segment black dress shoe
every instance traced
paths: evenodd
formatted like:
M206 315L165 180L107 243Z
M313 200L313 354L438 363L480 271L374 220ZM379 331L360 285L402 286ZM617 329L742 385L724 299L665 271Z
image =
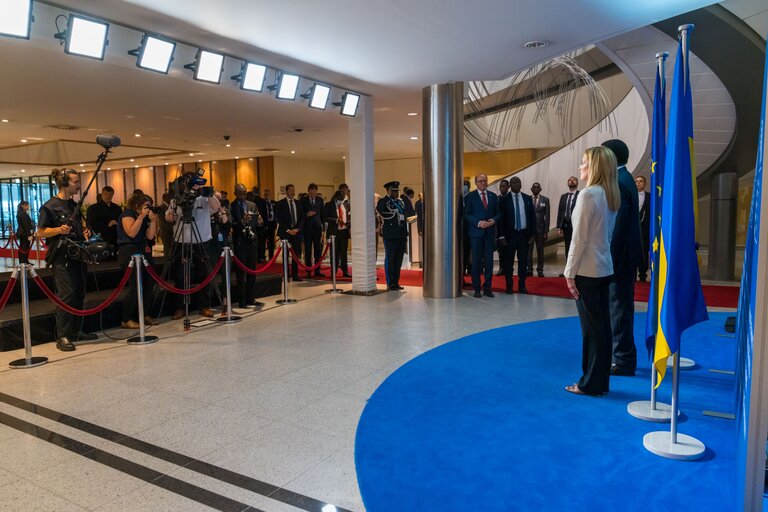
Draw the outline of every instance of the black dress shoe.
M538 273L538 277L544 277L544 273L540 271Z
M563 273L562 273L558 275L560 276L558 277L562 277L561 278L565 277Z
M532 270L528 270L526 273L527 278L528 277L532 277L533 276L533 272Z
M297 275L295 276L293 276L292 279L295 282L300 282L304 281Z
M343 277L350 278L352 277L350 273L346 272L343 272L342 275Z
M314 275L316 277L326 277L326 275L324 273L320 272L315 272Z
M56 342L56 346L58 350L63 351L75 351L76 349L75 345L66 337L60 337Z
M499 269L497 273L496 274L497 276L501 276L505 274L504 273L503 269Z
M506 288L505 291L506 294L514 294L514 292L513 288L509 287L511 288Z
M96 340L98 339L98 335L94 333L87 333L80 331L78 334L77 339L80 341L91 341Z
M527 289L528 288L523 287L521 288L519 288L518 293L524 294L528 294L529 293Z
M479 298L483 296L482 295L480 291L479 290L474 292L474 296L475 298Z
M391 291L399 291L400 289L399 287L392 285L387 288Z
M494 298L495 296L491 290L488 290L484 292L484 295L487 297Z
M621 368L615 365L614 364L611 368L611 376L635 376L635 370L625 369L626 368Z

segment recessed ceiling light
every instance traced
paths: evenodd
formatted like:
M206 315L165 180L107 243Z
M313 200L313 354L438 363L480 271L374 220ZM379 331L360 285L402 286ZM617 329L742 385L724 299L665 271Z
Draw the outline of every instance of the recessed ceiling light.
M226 147L231 147L231 144L227 143L229 144L226 144Z
M134 159L130 159L130 162L134 162Z
M419 114L416 112L410 112L406 115L411 116L416 116Z
M20 141L23 143L27 143L27 139L21 139Z
M80 166L83 167L86 165L81 163Z
M201 158L200 160L199 158L198 162L202 162Z
M107 170L110 171L111 169L111 167L108 167Z
M2 119L3 124L4 123L8 123L10 121L7 119Z
M291 154L295 154L295 150L291 150Z
M541 41L536 40L532 41L529 41L523 44L524 48L531 49L541 48L545 47L549 45L549 43L545 41Z
M189 156L194 156L194 153L189 153Z
M254 161L254 158L250 157L252 158L249 158L249 161Z
M410 140L419 140L419 137L417 136L412 136L411 135Z
M164 165L166 165L166 166L170 164L167 162L165 162Z
M240 158L237 156L235 156L236 161L238 159Z
M20 173L21 171L23 173L27 171L25 169L21 169Z
M142 136L141 135L140 133L136 133L134 136L138 138Z
M135 165L134 168L138 168L138 165Z

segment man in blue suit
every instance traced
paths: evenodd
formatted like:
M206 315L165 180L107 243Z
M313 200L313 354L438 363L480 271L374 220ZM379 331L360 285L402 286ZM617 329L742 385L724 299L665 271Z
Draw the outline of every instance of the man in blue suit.
M613 351L611 375L634 376L637 362L637 353L633 333L634 307L634 283L642 245L639 215L639 201L636 184L626 168L629 154L628 146L618 138L602 142L602 146L607 147L613 151L616 157L618 167L617 171L621 201L617 214L611 244L611 254L615 273L609 286L609 306L612 331Z
M476 190L467 194L464 199L464 217L467 222L471 246L472 273L472 284L475 291L474 297L481 297L480 271L484 268L484 276L483 285L484 295L488 297L494 297L492 290L493 262L493 256L496 232L496 224L499 220L498 201L497 195L487 189L488 182L486 174L480 174L475 177Z
M528 293L526 286L528 247L529 241L536 233L536 216L531 197L521 192L522 184L519 177L513 177L510 181L510 192L501 198L499 205L500 218L499 227L500 234L499 243L508 246L505 252L506 260L502 263L505 270L506 288L506 293L513 294L513 283L512 272L515 255L517 253L518 265L518 292L524 294Z

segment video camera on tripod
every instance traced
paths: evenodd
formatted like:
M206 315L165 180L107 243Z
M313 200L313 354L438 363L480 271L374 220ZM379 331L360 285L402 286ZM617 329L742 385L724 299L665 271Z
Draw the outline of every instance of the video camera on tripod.
M203 176L205 171L200 167L194 172L188 172L178 177L169 187L169 191L177 206L181 207L183 217L188 218L190 217L195 202L198 197L212 197L214 192L213 187L206 187L207 180Z

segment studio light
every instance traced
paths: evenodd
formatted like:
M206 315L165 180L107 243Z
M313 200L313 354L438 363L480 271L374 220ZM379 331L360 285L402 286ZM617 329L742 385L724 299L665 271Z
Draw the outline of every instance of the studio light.
M65 53L91 58L103 61L105 48L108 43L107 39L109 24L99 20L80 15L70 14L68 21L67 30L57 33L54 37L61 40L65 46Z
M33 19L31 14L32 10L32 0L8 0L3 2L2 15L0 18L0 35L5 36L18 38L29 39L30 35L31 23Z
M354 117L356 113L359 103L360 95L353 93L345 92L342 97L341 102L335 103L332 105L341 107L340 114L345 116Z
M220 82L223 69L224 55L218 54L203 50L198 50L195 62L185 65L184 68L194 71L194 79L217 84Z
M244 62L238 75L232 76L231 79L239 83L242 90L261 92L263 89L267 67L259 64L248 62Z
M127 53L137 57L137 66L141 68L165 74L167 74L171 63L173 59L176 43L145 34L142 39L140 47Z
M301 95L304 98L309 100L308 107L317 109L326 110L327 105L331 90L331 87L316 82L306 93Z
M297 75L283 73L279 73L276 84L269 87L269 90L277 90L277 94L276 96L278 99L295 100L299 83L300 77Z

